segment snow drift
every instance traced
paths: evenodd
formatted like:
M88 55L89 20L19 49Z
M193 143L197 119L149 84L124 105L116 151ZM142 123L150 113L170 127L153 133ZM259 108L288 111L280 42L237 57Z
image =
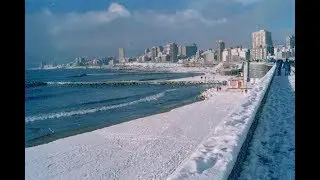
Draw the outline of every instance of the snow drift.
M269 71L251 91L249 92L247 97L226 119L221 122L198 147L195 152L180 165L168 178L169 180L186 179L213 179L218 180L227 179L231 172L237 160L237 157L244 142L258 109L274 75L275 69L274 65Z

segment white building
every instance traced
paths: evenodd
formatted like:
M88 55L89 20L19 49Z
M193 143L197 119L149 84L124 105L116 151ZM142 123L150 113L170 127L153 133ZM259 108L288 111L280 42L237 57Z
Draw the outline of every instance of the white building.
M125 63L126 62L125 57L125 53L124 48L119 48L118 53L118 54L119 63Z
M165 54L162 54L161 57L161 62L166 62L170 61L169 55Z
M266 59L268 55L269 54L273 54L273 44L271 36L271 32L264 30L259 30L261 31L253 32L252 35L252 44L251 59L254 60L259 60Z
M217 54L218 52L217 56L217 60L219 61L223 61L223 55L222 55L225 48L225 44L222 40L218 40L217 43Z
M274 48L274 56L270 56L273 57L275 59L283 59L295 57L295 48L290 48L290 49L284 46L278 46Z
M208 50L204 52L203 51L202 55L204 59L204 63L207 64L213 64L214 60L214 52L212 50Z
M286 39L286 48L291 49L295 47L295 36L293 35L291 36L287 36Z
M164 53L169 55L170 53L170 44L166 44L168 45L165 45L163 51Z
M112 59L108 62L108 66L113 66L114 64L114 60Z
M222 56L221 61L226 62L228 59L228 49L224 49L222 53ZM219 52L218 51L218 53L219 53ZM219 59L218 60L219 62Z

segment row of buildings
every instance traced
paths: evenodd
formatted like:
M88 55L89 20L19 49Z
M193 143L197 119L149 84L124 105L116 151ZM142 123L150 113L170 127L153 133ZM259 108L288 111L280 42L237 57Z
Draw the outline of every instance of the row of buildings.
M270 58L277 59L290 58L295 56L295 36L286 36L286 46L274 46L272 38L271 32L264 30L260 30L252 33L252 46L250 49L246 48L242 48L242 46L232 47L227 48L225 44L222 40L218 40L216 46L216 50L209 49L204 51L198 50L197 45L194 43L190 45L179 45L175 43L170 43L164 46L155 46L149 49L145 49L144 55L137 57L135 61L142 62L177 62L180 60L202 60L206 64L211 64L214 62L236 62L248 60L255 61L265 60ZM124 63L130 61L125 56L124 49L119 47L118 57L119 55L119 63Z
M91 66L112 65L118 62L121 64L132 61L143 62L199 62L200 64L211 65L220 62L239 62L251 60L252 61L258 61L270 59L281 59L290 58L294 59L295 55L295 35L287 36L285 45L279 45L275 46L273 42L271 32L263 30L252 33L252 48L242 48L242 46L232 47L226 47L226 43L219 39L216 43L216 49L199 50L195 43L188 45L179 45L176 43L169 43L163 46L154 46L154 47L145 49L144 54L141 56L134 58L130 58L126 57L124 48L119 48L118 53L118 58L112 57L96 58L90 59L82 57L77 58L72 62L68 64L71 66ZM49 66L42 63L41 67ZM56 66L55 64L50 66Z

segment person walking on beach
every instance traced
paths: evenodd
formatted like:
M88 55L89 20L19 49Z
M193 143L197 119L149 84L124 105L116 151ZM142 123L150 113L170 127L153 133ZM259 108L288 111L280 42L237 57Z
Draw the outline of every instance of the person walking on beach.
M285 69L285 76L288 76L289 75L290 65L288 61L288 60L287 58L283 64L283 68Z

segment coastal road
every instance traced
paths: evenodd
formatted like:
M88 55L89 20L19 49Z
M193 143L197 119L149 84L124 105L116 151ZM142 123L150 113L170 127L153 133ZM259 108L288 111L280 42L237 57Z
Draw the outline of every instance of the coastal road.
M243 100L245 96L238 92L216 92L207 100L198 102L174 109L168 112L138 119L97 130L69 137L45 144L25 149L25 179L39 180L62 179L128 179L132 180L137 179L165 179L193 152L203 139L222 121L232 112L233 108Z

